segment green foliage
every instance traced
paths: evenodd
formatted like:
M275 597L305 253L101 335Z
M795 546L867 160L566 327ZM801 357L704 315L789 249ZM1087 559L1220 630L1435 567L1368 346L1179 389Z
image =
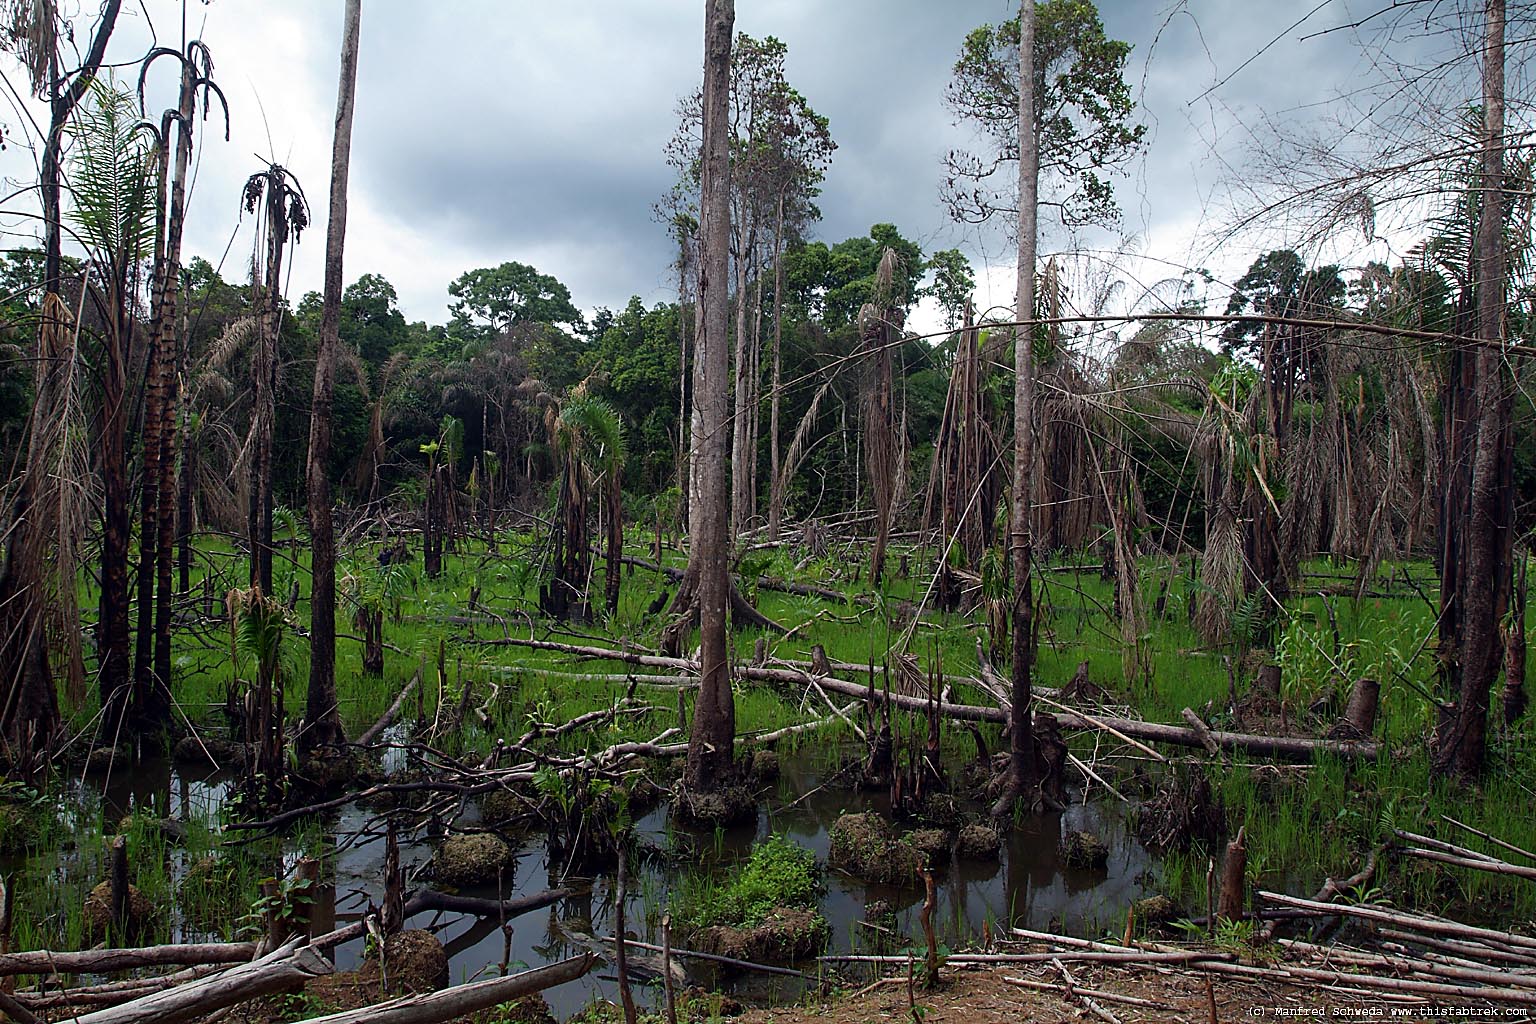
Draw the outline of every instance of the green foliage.
M139 119L133 93L116 85L111 79L93 79L86 99L66 128L74 144L70 160L71 172L66 178L73 203L69 217L79 229L81 241L90 249L94 258L114 276L126 273L131 263L146 254L155 240L154 195L156 152L154 129Z
M448 286L449 295L455 300L448 308L453 315L452 330L462 337L486 339L526 324L562 325L577 329L583 325L582 313L573 305L568 288L551 275L540 273L533 266L509 260L497 267L467 271Z
M969 260L958 249L948 249L935 252L928 261L928 269L932 271L934 276L933 282L919 292L919 296L932 296L945 314L946 329L954 330L958 327L963 317L965 307L975 290L975 280Z
M1107 37L1095 6L1090 0L1046 0L1036 6L1035 83L1038 146L1043 180L1058 187L1051 199L1067 224L1108 223L1117 219L1112 190L1102 172L1122 166L1141 149L1146 127L1133 122L1134 102L1124 75L1131 45ZM999 168L1018 159L1019 21L1017 17L998 25L982 25L967 35L944 98L959 117L974 124L992 148L983 156L955 150L948 155L944 197L955 218L975 224L1016 207L1016 195L1006 187L999 191L991 182L1010 179Z
M785 835L777 834L755 847L749 860L726 880L717 885L706 882L685 885L677 911L680 921L692 927L719 925L750 927L759 924L774 907L813 907L823 892L821 870L814 855Z

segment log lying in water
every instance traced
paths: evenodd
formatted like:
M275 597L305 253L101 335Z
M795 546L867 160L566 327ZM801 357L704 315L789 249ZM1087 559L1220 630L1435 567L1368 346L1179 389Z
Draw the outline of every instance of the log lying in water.
M588 890L575 887L550 889L503 901L452 896L431 890L419 890L406 901L403 913L405 918L427 911L461 912L487 917L499 917L509 920L514 917L547 907L561 900L582 894ZM328 949L363 936L366 931L365 922L359 921L314 938L311 944L318 949Z
M1269 736L1210 730L1204 735L1188 727L1093 715L1067 710L1054 715L1063 730L1109 730L1142 741L1205 749L1207 738L1223 749L1288 760L1311 760L1322 752L1348 758L1375 759L1382 749L1376 742ZM511 637L477 641L490 646L512 646L563 653L584 658L610 660L656 668L695 671L697 667L691 660L608 648ZM805 685L809 675L795 669L737 665L731 670L739 678L785 685ZM1007 714L997 707L940 702L937 707L940 714L954 720L1005 723ZM827 676L817 676L817 682L825 689L855 697L868 698L868 686ZM876 691L875 700L887 700L895 707L914 712L927 712L930 703L923 698Z
M594 955L587 953L541 967L511 975L458 986L432 993L399 998L371 1006L310 1019L306 1024L436 1024L576 980L589 972L599 960Z

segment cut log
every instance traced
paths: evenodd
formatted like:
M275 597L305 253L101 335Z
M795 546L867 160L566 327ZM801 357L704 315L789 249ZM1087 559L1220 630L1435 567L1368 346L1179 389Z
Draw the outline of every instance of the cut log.
M1217 911L1218 921L1236 922L1243 917L1246 885L1246 830L1244 826L1239 828L1238 834L1227 846L1223 866L1220 899Z
M599 960L593 954L584 954L516 974L458 986L429 994L404 997L367 1007L310 1019L306 1024L435 1024L529 995L575 980L589 973Z
M413 894L405 903L404 918L426 911L466 913L484 917L504 917L508 919L549 906L564 899L583 894L586 890L574 887L550 889L506 901L449 895L432 890L421 890ZM328 949L363 936L367 930L363 921L357 922L316 937L311 944L318 948Z
M298 940L292 940L261 959L232 968L226 972L114 1006L71 1018L72 1024L179 1024L236 1004L263 996L292 990L319 976L330 974L335 969L314 947L298 945Z
M1367 677L1361 677L1353 685L1343 718L1361 737L1368 737L1373 733L1379 702L1380 685L1377 680Z

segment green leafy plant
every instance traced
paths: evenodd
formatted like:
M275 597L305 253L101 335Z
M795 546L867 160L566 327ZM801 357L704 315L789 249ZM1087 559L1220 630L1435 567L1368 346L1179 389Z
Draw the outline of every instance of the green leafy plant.
M814 907L824 890L821 869L813 853L797 844L786 835L778 834L756 847L748 861L722 883L711 886L684 883L678 918L694 928L715 925L750 927L761 923L768 913L776 907Z

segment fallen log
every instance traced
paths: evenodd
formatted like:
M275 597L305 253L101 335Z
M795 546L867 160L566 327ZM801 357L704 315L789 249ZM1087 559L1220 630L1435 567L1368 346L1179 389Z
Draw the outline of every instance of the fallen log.
M1402 847L1397 851L1404 855L1458 867L1515 877L1536 881L1536 868L1515 865L1502 861L1491 859L1465 857L1429 849L1414 847Z
M1376 847L1369 853L1365 865L1352 876L1341 881L1329 876L1312 898L1313 903L1331 906L1331 902L1339 893L1352 889L1363 887L1373 878L1376 871L1382 847ZM1266 942L1272 938L1281 918L1264 915L1265 922L1258 932L1260 940ZM1293 910L1290 912L1298 914L1313 913L1308 911ZM1326 914L1330 919L1338 915Z
M311 979L332 973L334 966L315 949L294 939L262 958L210 977L151 994L119 1005L72 1017L71 1024L179 1024L241 1002L301 987Z
M1522 878L1536 881L1536 867L1516 865L1484 853L1431 837L1403 830L1394 830L1396 838L1419 845L1396 848L1398 853L1449 865Z
M431 890L419 890L406 900L402 918L429 911L460 912L487 917L501 917L506 920L547 907L563 899L582 894L588 890L576 887L550 889L505 901L452 896ZM310 943L316 948L325 950L361 937L366 933L365 921L359 921L316 937Z
M420 666L394 701L377 722L354 741L354 745L366 746L374 742L394 720L399 713L405 701L412 691L421 683L422 672Z
M661 946L626 938L625 945L655 952L660 952L669 957L680 957L715 963L756 972L801 978L808 980L816 980L814 976L793 968L758 963L721 955L672 947ZM614 936L599 936L598 940L609 945L614 945ZM665 969L661 975L666 976Z
M148 967L248 963L255 954L255 944L250 942L235 943L163 945L146 947L59 952L40 950L0 954L0 976L24 974L102 974Z
M1466 982L1479 985L1504 986L1536 990L1536 975L1491 968L1472 968L1368 951L1321 946L1296 940L1280 940L1281 946L1322 959L1336 959L1344 965L1407 971L1453 982ZM1536 1003L1536 992L1531 999Z
M1494 960L1526 967L1536 967L1536 953L1526 955L1508 950L1503 950L1480 944L1447 939L1440 939L1395 929L1382 927L1376 930L1383 938L1403 943L1409 943L1459 957L1477 959L1484 961Z
M1283 894L1260 890L1257 895L1266 902L1358 918L1376 923L1393 925L1431 934L1491 944L1496 948L1514 948L1520 950L1536 950L1536 938L1511 932L1505 932L1367 906L1342 904L1320 903Z
M589 888L572 887L551 889L509 900L501 900L452 895L428 889L416 892L406 903L405 916L426 911L438 911L450 913L464 913L477 916L508 919L549 906L557 902L589 892Z
M306 1024L435 1024L542 991L577 979L587 974L599 960L591 952L519 973L458 986L428 994L403 997L362 1008L310 1019Z
M1321 752L1349 758L1375 759L1382 748L1376 742L1267 736L1210 730L1209 735L1221 748L1289 760L1310 760ZM1204 739L1191 728L1087 714L1066 709L1054 715L1060 728L1074 730L1105 730L1137 741L1160 742L1183 747L1205 749ZM485 646L511 646L550 651L596 660L609 660L649 667L697 672L697 664L687 659L600 647L510 637L464 641ZM947 718L964 721L1006 723L1006 714L1001 708L941 702L930 705L928 699L878 691L873 696L903 710L927 713L931 705ZM785 685L805 685L805 675L797 670L736 664L731 671L739 678ZM867 685L826 676L817 676L822 688L862 699L870 697Z
M1466 831L1511 852L1517 853L1528 859L1536 861L1536 854L1498 838L1486 832L1473 827L1447 815L1442 815L1442 820L1451 825Z
M87 986L17 991L13 996L30 1010L39 1011L65 1006L74 1007L115 1005L167 988L210 975L214 972L227 969L227 965L198 965L164 975L141 977Z

